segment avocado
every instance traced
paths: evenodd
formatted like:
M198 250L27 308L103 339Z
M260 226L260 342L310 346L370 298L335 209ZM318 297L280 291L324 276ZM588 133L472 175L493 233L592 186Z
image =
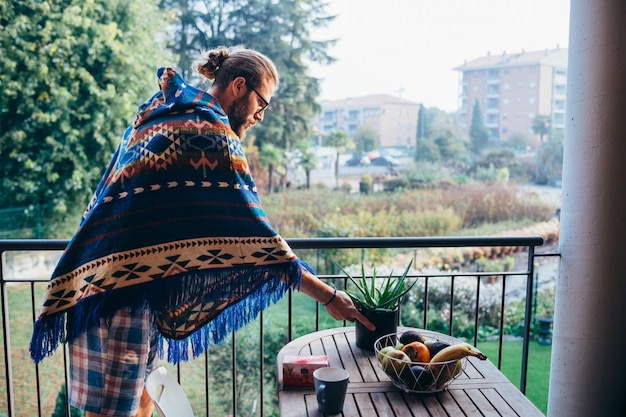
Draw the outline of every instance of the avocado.
M410 368L410 373L412 378L409 382L409 378L405 378L404 381L408 386L408 388L414 391L428 391L434 380L432 373L427 369L419 365L415 365Z
M431 356L431 358L435 356L438 352L447 347L451 345L445 342L437 340L429 344L428 345Z
M416 331L410 330L403 332L399 339L400 343L404 345L417 341L424 343L425 339L424 338L421 334Z

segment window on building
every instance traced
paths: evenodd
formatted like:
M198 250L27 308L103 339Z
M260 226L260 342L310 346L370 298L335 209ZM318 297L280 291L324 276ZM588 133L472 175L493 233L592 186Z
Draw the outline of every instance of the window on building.
M529 88L535 88L536 86L536 82L534 81L530 81L529 84Z
M555 125L563 125L565 122L564 117L564 113L557 113L553 114L553 121Z
M508 90L510 88L510 84L508 83L504 83L503 85L503 89L506 90Z
M509 98L504 98L502 99L503 105L508 105L509 103Z
M474 85L472 89L474 93L475 92L478 92L478 86L476 85Z
M330 120L334 119L335 115L336 114L332 111L325 111L323 114L323 115L322 119L326 120Z
M508 133L508 128L504 127L501 130L502 135L506 136Z
M529 97L528 100L529 104L534 104L536 100L537 99L533 96Z
M490 97L492 98L488 98L486 106L487 109L497 109L499 104L498 105L499 101L498 98L494 97Z

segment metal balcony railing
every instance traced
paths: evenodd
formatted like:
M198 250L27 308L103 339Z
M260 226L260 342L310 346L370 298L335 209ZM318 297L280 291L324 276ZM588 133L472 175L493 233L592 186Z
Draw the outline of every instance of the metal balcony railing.
M272 381L276 351L268 349L276 339L283 345L301 333L315 331L328 324L328 318L318 304L314 303L314 320L308 320L307 329L296 328L295 311L300 309L306 298L297 292L291 292L280 302L286 309L286 320L270 321L267 317L275 307L261 314L251 329L258 351L250 352L249 332L239 331L215 349L210 349L202 356L188 363L175 365L179 381L188 379L187 374L203 372L201 383L181 384L186 391L194 390L192 401L197 415L223 416L252 415L264 416L275 415L275 385ZM10 323L27 320L32 326L39 309L40 298L47 281L46 277L21 277L9 276L7 263L14 261L17 255L21 256L60 252L67 246L68 240L0 240L0 287L1 293L3 365L0 373L6 384L0 386L0 416L51 416L54 403L55 414L61 408L67 416L73 415L68 405L64 403L67 393L68 364L66 349L61 349L52 357L35 366L28 356L28 339L32 330L20 325L16 328ZM429 296L433 283L439 279L448 279L450 312L447 318L449 334L454 335L455 305L455 282L463 278L476 284L473 310L474 344L478 341L480 318L480 292L487 277L501 277L501 299L499 305L499 353L496 366L501 367L505 300L507 282L514 277L525 279L525 311L523 321L523 349L521 360L520 390L525 393L533 302L535 263L538 257L559 257L553 253L536 253L535 249L543 245L544 239L540 236L506 236L500 237L358 238L302 238L286 239L297 254L315 267L317 262L332 252L333 257L342 251L356 251L389 250L417 255L418 251L434 251L452 247L461 250L481 248L488 253L494 253L497 248L515 249L526 261L520 270L483 272L439 270L416 273L408 276L420 280L421 328L427 328L429 321ZM345 276L332 273L317 275L322 279L344 286L349 285ZM230 384L230 399L216 398L216 388L225 384ZM23 310L29 310L30 318L13 316ZM225 380L216 381L217 375L230 374ZM20 300L13 293L21 288ZM333 322L335 327L350 324ZM225 365L228 372L219 372Z

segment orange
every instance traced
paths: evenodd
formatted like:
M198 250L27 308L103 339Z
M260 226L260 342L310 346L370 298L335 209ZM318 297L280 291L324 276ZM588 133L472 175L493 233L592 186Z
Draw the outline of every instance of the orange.
M411 358L412 362L426 363L430 362L431 357L430 352L428 348L424 343L417 341L405 345L401 350L405 353Z

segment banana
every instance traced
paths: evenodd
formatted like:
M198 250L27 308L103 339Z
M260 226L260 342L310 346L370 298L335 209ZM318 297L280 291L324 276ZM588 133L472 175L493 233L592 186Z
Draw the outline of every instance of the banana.
M437 390L442 387L453 377L460 373L462 365L462 359L468 356L476 357L481 360L487 360L486 356L468 343L463 342L446 347L433 356L428 367L435 379Z
M485 355L468 343L463 342L446 347L440 351L431 358L431 363L444 362L461 359L468 356L472 356L476 357L481 360L486 360L487 358Z

